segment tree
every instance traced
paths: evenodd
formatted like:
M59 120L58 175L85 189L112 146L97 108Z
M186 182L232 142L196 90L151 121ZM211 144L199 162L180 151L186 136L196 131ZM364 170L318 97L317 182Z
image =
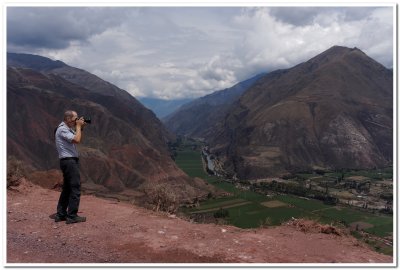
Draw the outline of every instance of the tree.
M229 211L226 209L221 208L216 212L214 213L214 217L217 218L224 218L229 217Z
M342 172L337 178L337 183L341 183L344 179L344 173Z

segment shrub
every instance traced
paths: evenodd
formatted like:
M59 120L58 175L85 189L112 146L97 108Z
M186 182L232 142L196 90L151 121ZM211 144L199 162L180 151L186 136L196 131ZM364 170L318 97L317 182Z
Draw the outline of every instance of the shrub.
M152 206L154 211L163 211L169 213L175 213L179 207L179 203L174 191L171 187L165 184L157 184L153 186L148 186L144 189L145 195L146 193L147 200Z
M18 160L13 156L9 156L7 160L7 188L14 187L12 186L17 186L21 183L21 179L25 177L26 177L27 173L26 167L22 161Z

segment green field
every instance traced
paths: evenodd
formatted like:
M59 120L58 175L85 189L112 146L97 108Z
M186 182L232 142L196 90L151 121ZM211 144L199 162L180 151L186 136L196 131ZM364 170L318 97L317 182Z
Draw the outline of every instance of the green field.
M392 167L388 167L388 168L372 170L351 170L340 172L327 172L320 176L310 173L298 173L297 176L306 179L313 179L314 181L323 180L332 180L336 179L341 176L345 178L353 176L363 176L373 180L377 180L392 179L393 175L393 169Z
M316 220L322 223L330 224L335 223L349 224L353 222L364 222L374 226L364 230L370 233L382 237L391 235L393 231L393 219L389 216L381 216L358 210L345 207L339 207L325 204L317 200L302 198L290 195L278 195L269 197L255 192L242 190L237 188L232 184L221 180L216 177L207 175L202 166L201 153L185 148L179 150L175 161L179 167L189 175L189 176L203 178L211 184L232 194L231 196L222 198L212 199L202 202L198 208L186 210L189 214L197 211L214 213L220 208L225 209L229 212L229 216L225 219L231 224L243 228L254 228L264 224L271 225L278 225L293 218L304 218ZM378 175L389 175L391 171L385 171ZM350 171L347 175L355 173ZM275 201L277 207L273 207ZM268 207L264 205L272 205L272 207Z
M258 194L253 192L246 192L239 190L229 183L222 181L218 178L214 176L209 176L204 170L202 164L202 158L199 152L187 149L183 149L178 151L178 155L175 161L178 166L187 174L191 177L197 177L201 178L205 180L209 183L221 189L234 194L236 196L247 198L250 197L258 198L259 200L263 200L264 196Z
M207 175L204 171L202 166L202 162L200 153L192 150L183 150L178 152L178 155L175 161L182 170L187 174L192 177L198 177L203 178L207 177Z

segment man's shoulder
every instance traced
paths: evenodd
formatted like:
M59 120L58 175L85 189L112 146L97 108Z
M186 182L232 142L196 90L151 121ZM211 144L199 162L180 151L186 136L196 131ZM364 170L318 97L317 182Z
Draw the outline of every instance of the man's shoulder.
M71 132L70 128L63 122L59 124L56 131L56 134L59 134L65 132Z
M62 122L58 125L58 129L62 129L69 130L69 127L63 122Z

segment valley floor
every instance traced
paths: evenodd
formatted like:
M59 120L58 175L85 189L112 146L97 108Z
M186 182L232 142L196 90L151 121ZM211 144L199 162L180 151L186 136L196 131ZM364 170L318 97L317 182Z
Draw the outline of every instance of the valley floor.
M54 213L59 194L58 192L41 188L25 182L15 189L7 191L7 262L9 266L27 263L267 263L393 263L392 257L377 253L351 236L310 232L304 232L293 226L286 225L270 228L242 229L231 226L208 224L196 224L176 217L154 212L126 203L112 201L86 195L82 195L79 215L87 216L87 222L83 223L68 225L63 222L56 223L48 216Z

